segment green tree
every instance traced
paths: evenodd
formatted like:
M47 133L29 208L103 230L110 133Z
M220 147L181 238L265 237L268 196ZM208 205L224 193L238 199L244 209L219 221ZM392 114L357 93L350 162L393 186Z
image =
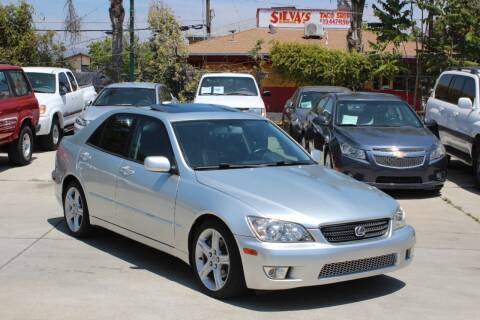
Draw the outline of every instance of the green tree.
M254 62L254 75L258 84L261 86L261 82L262 83L265 76L264 67L264 63L265 59L264 56L261 51L264 41L265 40L259 39L254 46L248 53Z
M0 5L0 60L5 60L12 64L23 65L65 65L63 57L65 49L63 44L55 41L55 32L50 32L39 34L35 32L33 22L33 7L25 1L21 0L18 4Z
M411 19L411 12L408 8L409 3L404 0L378 0L379 5L373 4L374 15L381 21L372 28L377 36L376 48L382 51L390 44L392 43L397 53L401 44L408 41L410 37L410 33L413 23Z
M170 8L164 5L163 1L155 0L151 4L149 9L148 18L149 26L154 30L150 39L150 43L152 54L150 62L144 73L150 75L154 81L162 83L168 86L177 97L182 101L191 100L194 96L195 88L199 78L199 73L187 62L188 54L188 46L182 32L181 27Z

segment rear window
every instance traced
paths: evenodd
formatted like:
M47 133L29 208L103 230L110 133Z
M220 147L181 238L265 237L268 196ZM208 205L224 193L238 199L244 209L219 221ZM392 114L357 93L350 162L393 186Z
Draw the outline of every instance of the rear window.
M154 88L150 89L146 88L105 88L99 95L92 105L97 106L128 106L141 107L148 106L156 104L156 94Z
M199 95L221 95L244 96L258 96L258 92L255 83L253 79L249 77L239 77L217 76L212 77L205 77L202 81L200 88Z

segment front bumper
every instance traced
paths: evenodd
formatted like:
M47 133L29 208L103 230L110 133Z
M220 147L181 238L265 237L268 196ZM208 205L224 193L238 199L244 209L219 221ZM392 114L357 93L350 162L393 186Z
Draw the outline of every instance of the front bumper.
M388 273L397 270L406 266L411 262L413 255L407 256L407 250L411 253L415 243L415 232L412 227L407 226L389 234L388 237L340 244L331 244L325 241L306 243L272 243L262 242L253 237L235 236L240 249L247 288L259 290L272 290L289 289L299 287L320 285L350 280ZM385 268L333 277L321 278L320 273L324 265L334 263L377 257L392 254L396 255L396 261L394 265ZM263 269L264 266L275 266L290 267L287 278L282 280L273 280L267 277ZM314 238L319 239L323 238L320 229L311 229L310 232ZM254 256L243 253L243 248L250 248L257 251L258 255Z
M36 134L38 136L44 135L48 135L50 132L51 124L51 120L49 116L40 116L38 124L38 130Z
M377 165L372 155L367 151L367 161L361 161L349 158L342 155L334 157L335 169L356 179L374 186L380 189L425 189L425 190L441 188L446 180L447 166L447 158L445 157L431 164L427 158L422 166L411 168L394 168Z

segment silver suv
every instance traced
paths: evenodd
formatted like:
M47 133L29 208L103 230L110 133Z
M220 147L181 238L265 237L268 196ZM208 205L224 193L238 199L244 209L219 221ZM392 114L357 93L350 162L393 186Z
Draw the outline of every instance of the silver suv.
M425 120L429 125L434 127L436 132L444 145L448 154L457 158L469 165L473 166L474 176L480 186L480 90L479 86L480 78L480 67L475 68L461 68L453 69L443 72L437 81L432 95L427 102Z

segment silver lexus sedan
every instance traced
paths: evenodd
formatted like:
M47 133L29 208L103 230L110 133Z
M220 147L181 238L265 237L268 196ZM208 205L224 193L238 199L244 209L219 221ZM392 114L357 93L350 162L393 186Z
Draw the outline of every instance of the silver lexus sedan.
M407 266L412 259L416 231L405 223L405 214L396 201L381 191L318 164L290 137L270 121L255 115L236 111L225 106L197 105L159 105L148 108L135 108L115 110L101 116L80 132L63 140L57 152L55 168L52 174L56 187L56 196L63 207L65 220L72 235L78 237L87 236L95 224L180 258L192 267L195 277L203 291L217 299L237 295L246 289L273 290L324 284L383 274Z

